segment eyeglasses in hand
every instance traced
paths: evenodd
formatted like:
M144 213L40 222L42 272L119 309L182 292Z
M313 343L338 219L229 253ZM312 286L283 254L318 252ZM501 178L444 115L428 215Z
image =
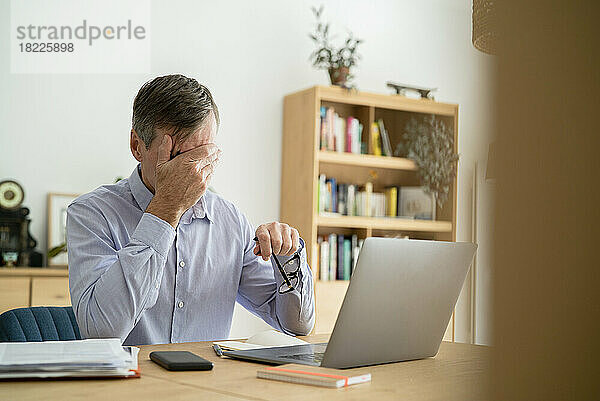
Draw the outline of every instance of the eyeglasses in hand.
M284 279L284 282L279 286L278 291L280 294L284 294L294 290L298 285L299 282L300 256L299 252L298 252L282 265L281 264L278 259L274 254L273 257L278 268Z

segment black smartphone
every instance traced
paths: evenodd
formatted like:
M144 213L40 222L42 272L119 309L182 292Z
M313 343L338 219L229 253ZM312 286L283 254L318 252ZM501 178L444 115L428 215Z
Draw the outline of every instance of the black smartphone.
M150 359L154 362L166 369L172 371L208 370L213 369L213 363L190 352L186 351L155 351L150 353Z

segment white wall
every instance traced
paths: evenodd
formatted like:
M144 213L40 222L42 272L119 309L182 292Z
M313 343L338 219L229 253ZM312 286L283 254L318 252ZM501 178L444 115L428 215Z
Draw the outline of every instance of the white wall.
M389 80L440 87L436 99L460 104L459 125L459 149L461 156L459 175L458 239L470 240L471 176L473 163L476 159L484 176L489 136L491 58L475 50L471 44L470 1L357 1L212 1L152 1L152 74L28 75L11 74L8 56L9 1L0 1L0 55L0 178L14 178L27 190L25 204L31 209L32 233L44 250L46 241L46 193L51 192L86 192L119 176L128 176L135 165L128 148L132 100L141 84L156 75L178 72L193 76L211 89L220 107L222 120L219 141L224 153L213 184L221 194L238 204L254 223L277 219L279 214L280 156L282 117L282 99L285 94L317 84L328 84L326 72L313 70L307 59L313 47L306 34L314 27L310 5L325 4L325 18L333 23L332 29L343 36L347 27L365 41L360 51L363 58L355 72L358 89L386 93L385 81ZM484 218L480 220L478 342L489 342L489 241ZM462 296L457 308L457 340L468 340L468 296ZM247 334L259 328L237 318L232 335ZM489 208L486 183L481 179L480 216L486 216Z

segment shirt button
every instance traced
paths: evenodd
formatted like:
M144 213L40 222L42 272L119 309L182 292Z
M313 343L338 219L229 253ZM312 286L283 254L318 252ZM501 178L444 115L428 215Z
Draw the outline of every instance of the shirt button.
M179 263L180 267L184 267L185 266L185 262L184 261L180 261Z
M184 303L183 301L179 301L178 306L179 308L183 308L184 304Z
M155 288L158 289L160 287L160 283L157 281L155 284Z

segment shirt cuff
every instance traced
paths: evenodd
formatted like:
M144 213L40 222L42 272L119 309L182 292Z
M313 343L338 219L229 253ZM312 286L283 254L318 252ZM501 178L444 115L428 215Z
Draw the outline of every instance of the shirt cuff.
M166 258L167 254L173 243L176 233L175 229L170 224L156 216L150 213L144 213L131 237L151 247L162 256Z
M277 258L282 265L284 264L297 254L301 256L303 251L305 247L305 242L300 236L299 241L299 247L297 251L292 255L290 256L278 255L274 255L274 257L278 257Z

